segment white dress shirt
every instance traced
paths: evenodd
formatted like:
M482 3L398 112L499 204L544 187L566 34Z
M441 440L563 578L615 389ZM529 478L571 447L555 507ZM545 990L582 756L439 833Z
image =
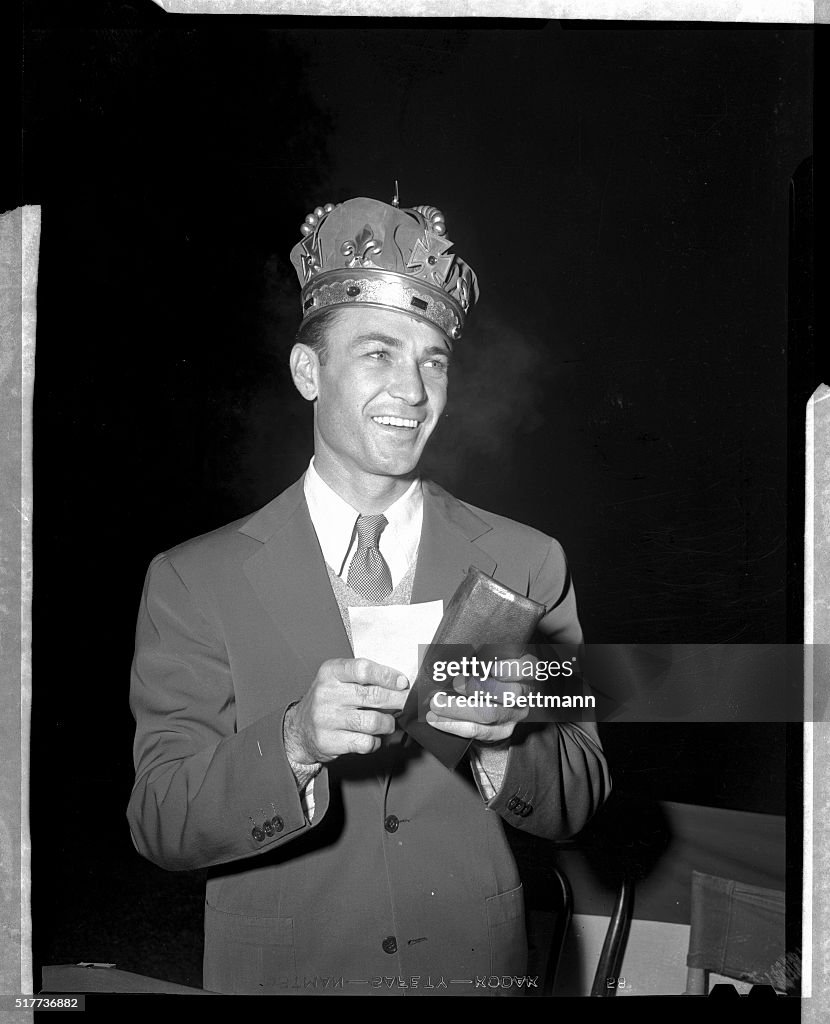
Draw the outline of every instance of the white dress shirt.
M304 493L312 523L325 561L334 573L345 580L357 546L356 520L361 511L355 509L331 488L317 472L312 458L304 478ZM420 479L416 478L404 494L383 512L388 524L381 533L378 546L389 568L393 588L397 586L408 570L418 551L423 520L423 493ZM507 750L505 744L492 748L470 747L470 759L473 772L483 797L490 801L500 786L506 766ZM313 777L300 794L307 818L310 822L314 816Z

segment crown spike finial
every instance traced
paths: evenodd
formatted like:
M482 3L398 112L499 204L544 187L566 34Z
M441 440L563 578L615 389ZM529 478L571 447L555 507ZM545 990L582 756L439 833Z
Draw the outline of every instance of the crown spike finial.
M399 188L398 181L399 180L395 179L395 192L394 196L392 200L392 206L396 209L400 207L399 192Z

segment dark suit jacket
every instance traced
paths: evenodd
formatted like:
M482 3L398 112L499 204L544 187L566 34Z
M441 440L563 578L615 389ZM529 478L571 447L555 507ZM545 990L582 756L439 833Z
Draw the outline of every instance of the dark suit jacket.
M523 973L525 965L524 913L520 880L499 817L517 828L554 839L577 833L610 790L607 768L593 725L554 724L516 729L501 791L487 804L466 771L451 772L398 731L375 755L341 757L325 767L315 781L313 823L307 824L281 738L287 705L303 697L323 660L352 655L299 481L254 515L157 556L149 568L140 611L130 701L137 724L135 744L136 781L127 813L134 841L140 853L166 869L210 868L205 911L204 987L223 992L290 992L307 977L343 977L344 990L364 995L378 977L468 979L481 975ZM561 546L536 530L459 502L436 485L425 482L424 518L412 602L450 598L471 564L548 607L540 631L555 642L579 643L581 637L573 592ZM394 832L384 825L390 814L399 819Z

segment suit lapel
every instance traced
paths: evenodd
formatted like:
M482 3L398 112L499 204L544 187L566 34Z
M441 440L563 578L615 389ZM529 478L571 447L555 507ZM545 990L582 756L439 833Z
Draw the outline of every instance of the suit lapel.
M262 548L245 562L243 571L275 624L284 634L287 642L308 668L310 683L322 662L331 658L351 658L352 653L305 500L301 479L243 525L241 531L263 542Z
M445 607L471 566L475 566L488 575L492 575L497 567L496 561L473 541L490 531L491 527L460 502L434 482L424 480L424 513L416 572L411 599L412 603L442 599ZM413 742L407 733L395 734L402 747L410 747ZM388 772L382 780L387 791L393 775Z
M488 575L493 575L497 562L473 541L490 531L491 527L460 502L431 481L424 481L424 514L415 580L413 586L412 603L441 599L446 603L462 581L469 567L473 565Z

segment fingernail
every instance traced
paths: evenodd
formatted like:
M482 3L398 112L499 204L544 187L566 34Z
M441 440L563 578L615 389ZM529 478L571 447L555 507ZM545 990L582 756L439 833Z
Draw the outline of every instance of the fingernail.
M403 675L399 675L397 678L397 688L402 689L407 688L409 684L408 679Z

